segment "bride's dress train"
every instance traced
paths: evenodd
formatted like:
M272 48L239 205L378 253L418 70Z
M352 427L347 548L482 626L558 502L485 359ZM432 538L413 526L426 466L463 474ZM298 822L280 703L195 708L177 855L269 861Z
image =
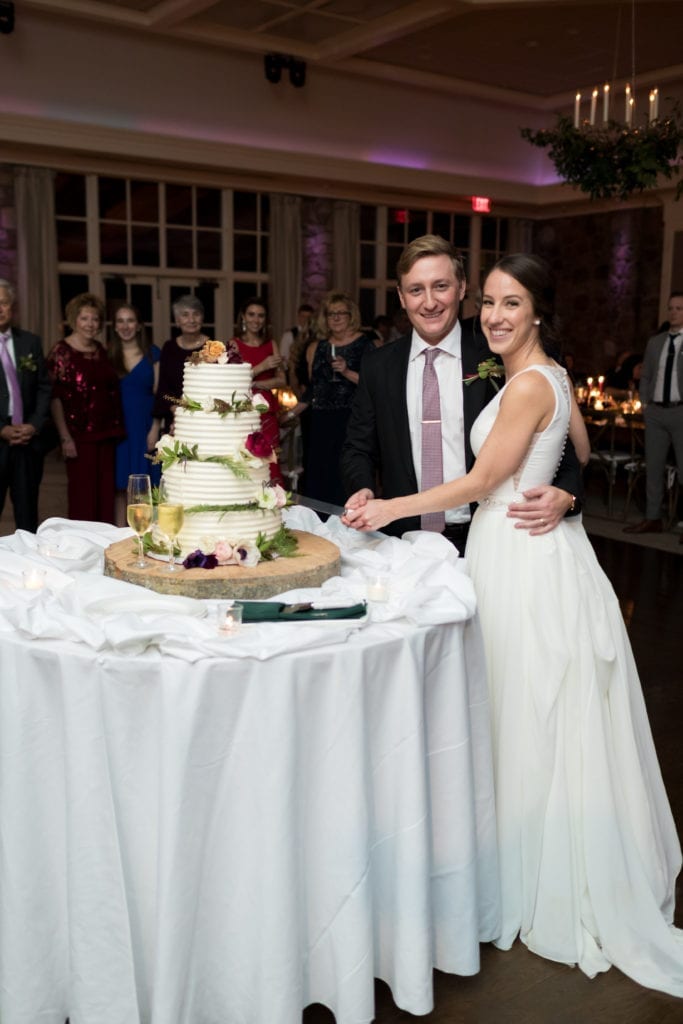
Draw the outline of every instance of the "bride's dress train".
M473 520L466 555L477 593L485 644L491 701L502 896L502 930L498 946L509 949L518 934L531 950L549 959L579 965L590 977L614 965L645 986L683 997L683 932L672 927L675 880L681 866L681 851L655 752L637 671L617 600L579 521L566 520L550 534L533 537L505 516L507 505L526 489L552 481L567 433L569 398L565 372L545 365L525 369L543 373L556 392L555 416L546 431L537 434L518 473L482 502ZM471 434L475 453L480 449L494 421L504 388L476 421Z

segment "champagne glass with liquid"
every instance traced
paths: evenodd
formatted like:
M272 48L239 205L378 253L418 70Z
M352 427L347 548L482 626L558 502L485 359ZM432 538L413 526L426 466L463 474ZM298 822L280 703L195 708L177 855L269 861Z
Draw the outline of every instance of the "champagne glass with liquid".
M151 484L150 476L145 474L134 474L129 476L127 490L127 520L130 527L136 533L138 540L138 559L133 563L136 568L145 569L148 565L144 558L143 536L151 528L153 511Z
M168 540L169 556L168 564L165 571L170 572L176 572L181 571L183 567L175 562L175 555L174 551L176 539L183 525L184 519L184 506L179 502L172 499L168 492L167 485L162 475L159 491L159 503L157 507L158 521L159 528Z

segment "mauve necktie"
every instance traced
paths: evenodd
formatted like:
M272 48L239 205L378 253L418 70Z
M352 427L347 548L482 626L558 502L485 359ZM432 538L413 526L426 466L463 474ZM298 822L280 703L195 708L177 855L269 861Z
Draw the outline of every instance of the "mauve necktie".
M425 362L423 377L422 406L421 489L426 490L443 482L443 465L441 415L439 385L433 362L440 354L440 349L433 348L424 350ZM445 512L422 514L421 519L421 529L441 533L445 527Z
M9 353L8 346L10 338L10 332L0 333L0 362L3 368L10 393L12 397L12 406L13 410L11 419L13 424L23 424L23 405L17 371Z
M671 389L675 352L674 340L680 332L669 333L669 342L666 361L665 365L662 401L667 404L671 399Z

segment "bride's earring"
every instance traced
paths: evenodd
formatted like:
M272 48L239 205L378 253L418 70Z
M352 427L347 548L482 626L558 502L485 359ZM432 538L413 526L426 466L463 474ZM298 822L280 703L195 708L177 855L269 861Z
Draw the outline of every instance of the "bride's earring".
M535 319L533 322L534 325L539 326L541 325L541 320L539 319Z

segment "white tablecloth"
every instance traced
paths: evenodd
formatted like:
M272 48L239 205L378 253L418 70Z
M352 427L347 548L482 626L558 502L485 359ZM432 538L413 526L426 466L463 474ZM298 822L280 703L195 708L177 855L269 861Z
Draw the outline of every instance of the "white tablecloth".
M487 698L478 628L466 577L453 553L441 549L425 579L414 585L420 542L344 539L344 572L324 588L326 595L358 593L365 568L404 566L387 605L372 607L369 621L359 626L255 626L229 641L215 639L212 621L159 611L159 615L83 614L98 593L108 599L140 590L99 576L103 546L125 534L110 528L51 521L41 533L60 553L40 553L31 534L0 540L0 1021L8 1024L104 1024L294 1024L311 1001L328 1005L341 1024L373 1019L373 977L386 980L399 1007L420 1015L432 1009L432 967L467 976L479 970L479 944L498 934L498 890ZM48 566L48 587L36 593L19 589L21 567ZM439 621L434 579L452 621ZM320 531L346 537L337 523ZM193 654L175 651L178 638Z

